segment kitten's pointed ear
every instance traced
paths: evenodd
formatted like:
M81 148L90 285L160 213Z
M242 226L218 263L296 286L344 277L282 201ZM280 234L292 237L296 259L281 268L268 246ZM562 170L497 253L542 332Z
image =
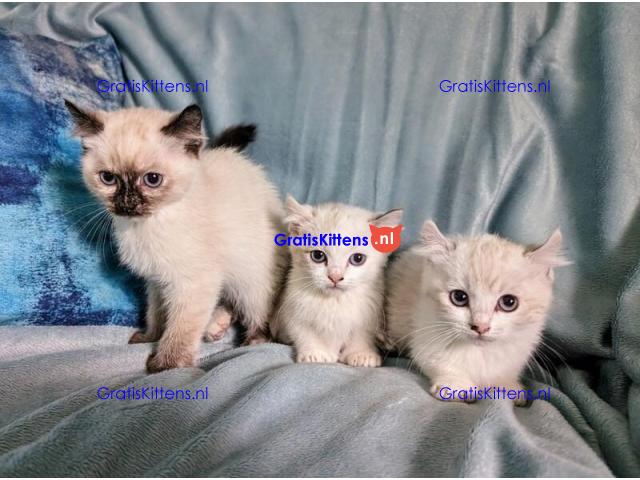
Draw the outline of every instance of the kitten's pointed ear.
M571 264L571 263L564 255L562 251L562 235L560 229L556 229L547 240L545 243L538 247L529 249L525 252L525 256L535 263L547 267L551 269Z
M184 147L186 152L197 157L204 142L204 135L202 129L202 125L203 115L201 109L195 104L187 107L173 118L170 123L161 128L161 132L167 136L174 137L184 142Z
M286 199L285 206L287 215L284 221L288 224L290 233L295 234L299 234L311 228L313 219L313 208L308 205L303 205L296 201L294 197L289 194Z
M427 220L423 225L421 231L421 251L433 259L435 259L446 256L451 251L455 249L455 242L449 239L442 234L433 220Z
M401 224L403 213L403 209L394 209L385 213L377 215L371 219L369 223L377 227L393 227Z
M104 125L96 112L83 111L74 104L65 98L64 103L72 118L75 125L74 134L82 138L98 134L103 131Z

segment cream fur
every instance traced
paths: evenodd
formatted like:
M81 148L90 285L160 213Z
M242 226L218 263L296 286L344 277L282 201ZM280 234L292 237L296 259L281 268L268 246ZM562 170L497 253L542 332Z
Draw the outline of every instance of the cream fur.
M463 390L473 386L520 388L519 377L541 338L547 312L552 300L553 268L567 263L560 254L561 236L557 230L543 246L532 250L493 235L447 238L442 235L433 222L427 221L423 228L421 242L401 255L390 267L388 281L388 320L389 335L399 348L407 353L431 381L431 393L437 398L441 387ZM505 294L515 295L520 303L514 312L504 312L496 308L498 299ZM461 289L469 294L469 306L456 307L448 296L453 289ZM490 325L490 331L481 336L470 328L473 323Z
M369 246L291 247L292 266L281 301L271 324L272 334L281 341L295 345L297 362L342 362L349 365L373 367L380 366L381 359L376 346L376 335L380 328L383 311L384 285L383 271L388 256ZM369 236L369 224L373 223L379 226L397 226L400 222L403 211L395 210L381 216L360 208L334 203L316 206L300 205L290 196L287 203L289 230L292 235L332 233L353 236ZM311 250L323 250L327 257L327 263L314 263L310 258ZM349 257L355 253L363 253L368 257L362 266L349 265ZM345 277L336 288L327 276L331 273Z
M101 183L98 171L119 171L158 172L165 176L160 188L147 192L153 198L153 211L148 215L136 217L114 216L114 231L121 261L148 282L147 333L134 335L132 341L155 341L162 335L157 352L148 362L150 371L195 365L199 343L212 316L214 321L207 334L215 339L230 321L230 313L222 306L213 311L222 299L234 307L247 328L249 340L260 339L266 330L266 323L281 281L287 253L274 245L273 236L282 229L283 210L275 189L261 168L233 149L202 150L198 158L185 153L183 140L163 134L160 129L175 117L168 112L138 108L94 113L104 124L104 132L84 139L87 152L83 160L83 175L88 186L108 208L112 188Z

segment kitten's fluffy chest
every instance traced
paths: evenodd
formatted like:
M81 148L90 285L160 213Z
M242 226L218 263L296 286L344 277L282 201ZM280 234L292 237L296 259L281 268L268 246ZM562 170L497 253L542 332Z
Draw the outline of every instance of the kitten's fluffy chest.
M159 224L155 219L116 219L114 226L115 236L121 261L136 273L145 277L153 277L155 272L161 269L159 263L164 263L161 252L168 250L168 238Z
M340 292L319 292L309 289L290 289L289 296L293 301L293 312L302 310L306 313L300 316L301 320L317 331L326 332L342 332L347 334L354 329L359 328L375 322L382 306L382 296L371 292L367 292L357 289Z
M193 262L193 258L198 256L198 246L202 244L196 240L197 229L186 229L183 222L177 221L174 217L180 212L172 211L157 212L148 218L136 219L117 219L114 223L114 229L121 261L136 273L146 278L159 279L171 272L179 272L183 268L188 269Z

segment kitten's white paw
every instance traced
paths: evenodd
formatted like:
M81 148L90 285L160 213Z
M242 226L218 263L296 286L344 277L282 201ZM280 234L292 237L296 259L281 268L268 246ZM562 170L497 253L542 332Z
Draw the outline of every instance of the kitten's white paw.
M440 401L451 402L473 403L477 400L469 394L470 389L474 389L472 385L465 383L448 381L445 379L437 379L433 381L432 386L429 391L432 396Z
M146 364L147 373L155 373L171 369L178 368L193 367L197 365L197 360L195 356L189 353L183 352L163 352L159 351L151 354L148 358Z
M380 355L374 352L365 351L361 352L354 352L349 354L345 356L343 362L351 366L358 367L380 367L382 363L382 359Z
M528 403L526 398L519 398L515 400L514 401L514 405L518 407L523 407L527 405L527 403Z
M243 343L244 346L248 346L257 345L269 342L269 338L264 334L260 332L258 332L249 337L247 337Z
M155 342L159 340L159 336L152 332L148 333L141 331L137 331L133 333L128 342L130 344L147 343L151 343Z
M514 405L518 407L523 407L527 405L528 401L525 395L524 394L521 398L517 398L513 400ZM516 391L525 390L525 387L523 386L518 382L518 383L505 387L508 389L506 390L512 390Z
M309 351L307 352L302 352L298 353L296 361L299 363L335 363L337 360L337 356L330 354L332 353L321 351Z
M214 342L223 338L230 327L232 320L231 312L222 307L217 307L214 312L211 320L205 332L203 337L206 342Z
M207 329L204 334L203 339L207 342L214 342L222 339L225 335L229 327L223 328L216 324L211 324Z

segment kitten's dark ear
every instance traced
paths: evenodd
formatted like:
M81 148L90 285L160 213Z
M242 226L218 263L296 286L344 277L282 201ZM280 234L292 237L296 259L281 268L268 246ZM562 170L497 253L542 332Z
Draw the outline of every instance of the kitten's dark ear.
M65 105L73 120L75 125L74 134L82 138L98 134L102 132L104 128L104 125L95 112L87 112L82 110L68 100L64 98Z
M420 241L421 247L420 251L428 256L432 259L436 259L444 257L451 251L455 249L455 242L445 237L438 228L434 221L428 219L423 225L421 231L421 239Z
M376 216L369 222L377 227L394 227L400 225L402 220L403 213L403 209L394 209L384 213Z
M204 138L202 130L202 124L203 116L200 108L195 104L187 107L173 118L170 123L161 128L161 132L168 136L174 137L184 142L185 151L190 154L197 157L203 144Z
M296 235L301 234L312 228L313 220L313 208L309 205L303 205L297 202L293 196L289 194L285 203L285 207L287 215L285 221L289 228L289 233Z
M552 268L569 265L572 263L563 255L562 248L562 235L560 230L556 229L547 240L545 243L538 247L530 248L525 252L525 256L535 263L548 268L549 270L548 274L551 275Z

